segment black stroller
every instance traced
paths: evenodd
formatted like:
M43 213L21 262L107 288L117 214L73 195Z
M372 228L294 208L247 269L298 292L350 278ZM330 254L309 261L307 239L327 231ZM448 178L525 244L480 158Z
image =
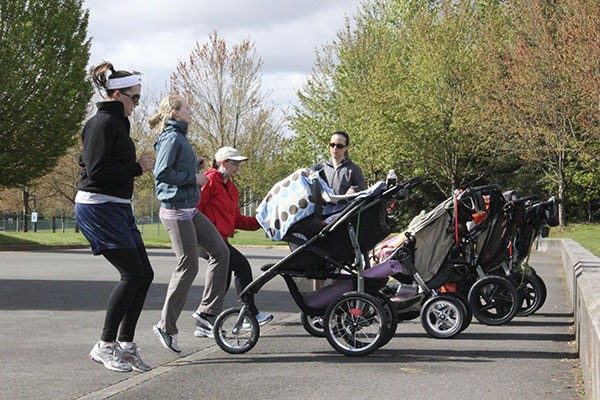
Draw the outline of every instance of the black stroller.
M558 225L557 214L557 207L559 202L555 197L551 197L546 201L540 201L540 195L520 197L513 191L509 191L503 194L507 202L504 208L505 214L505 228L509 235L509 242L503 257L487 264L487 270L492 273L502 273L516 285L520 298L520 302L517 316L527 316L532 314L544 304L547 293L544 281L528 263L529 256L535 239L541 235L542 229Z
M261 205L272 203L275 195L287 200L281 192L289 189L290 196L299 192L298 185L302 185L306 190L307 198L302 198L292 203L284 201L276 207L276 217L259 219L268 236L290 243L293 251L277 263L265 265L261 268L264 272L245 288L240 295L242 306L224 310L217 318L214 326L215 340L220 348L231 354L245 353L254 347L259 338L260 330L257 320L248 310L246 299L248 295L258 293L262 286L277 276L283 276L292 297L305 316L322 318L325 336L333 348L344 355L359 356L369 354L389 341L395 333L398 321L392 305L387 297L379 292L386 285L389 276L402 270L402 266L399 261L393 259L367 269L364 255L391 232L386 209L388 202L404 199L412 188L420 183L420 177L392 185L381 182L353 197L343 197L334 204L332 193L323 190L322 182L307 170L299 170L273 187ZM299 279L331 279L333 283L314 292L305 294L300 291L295 281ZM329 215L331 209L337 209L337 213ZM289 221L293 217L298 217L297 221Z
M498 187L488 187L482 194L485 200L485 220L473 228L464 236L461 252L470 266L461 278L451 277L457 281L457 289L468 297L469 304L475 318L482 323L489 325L500 325L508 322L518 315L529 315L539 309L545 300L546 292L544 282L526 262L530 252L533 239L545 224L554 224L554 209L557 203L553 198L546 202L534 201L540 196L534 195L519 198L513 190L501 195Z
M438 338L451 338L468 327L474 315L487 323L496 324L511 319L517 311L518 297L515 285L505 277L496 275L487 275L480 264L494 258L499 250L503 256L509 238L502 230L502 212L504 201L498 187L491 185L465 189L443 202L430 212L416 217L403 235L391 240L398 240L389 246L397 250L384 252L385 244L379 248L375 258L381 260L382 255L393 259L406 252L406 246L412 245L404 238L416 238L416 248L413 263L404 263L407 268L392 277L401 283L399 287L388 286L384 290L395 304L399 319L410 319L420 316L423 327L430 336Z

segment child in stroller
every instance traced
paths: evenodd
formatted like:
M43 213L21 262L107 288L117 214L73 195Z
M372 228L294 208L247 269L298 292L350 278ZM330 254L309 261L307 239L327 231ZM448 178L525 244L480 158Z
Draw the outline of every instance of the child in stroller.
M216 319L214 329L216 343L225 351L234 354L247 352L257 343L260 334L258 322L248 311L245 299L248 294L256 294L264 284L277 276L283 276L294 301L305 315L322 317L326 339L335 350L345 355L356 356L369 354L390 340L396 330L397 319L389 300L378 291L385 286L389 276L400 271L403 266L395 259L365 270L364 254L391 232L386 213L386 202L405 198L411 189L421 181L418 177L389 187L383 182L379 182L362 192L348 196L334 196L318 177L303 169L294 173L274 186L258 208L257 219L270 238L291 243L293 250L279 262L262 266L263 273L247 286L240 296L242 306L223 311ZM311 279L331 279L333 283L313 293L302 295L294 278Z

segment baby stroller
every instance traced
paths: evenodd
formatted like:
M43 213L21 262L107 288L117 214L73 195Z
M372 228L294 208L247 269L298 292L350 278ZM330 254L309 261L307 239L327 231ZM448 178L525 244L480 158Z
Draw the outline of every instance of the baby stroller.
M398 319L410 319L420 315L423 327L430 336L438 338L451 338L468 327L474 314L493 325L507 317L512 318L516 312L516 306L518 299L515 286L503 276L486 276L479 264L493 253L503 201L496 185L467 188L443 202L430 212L416 217L403 235L378 246L375 259L393 258L404 251L404 237L415 237L417 245L414 254L413 269L407 267L400 273L392 276L401 283L395 290L389 287L384 290L397 305Z
M421 180L417 178L389 186L380 181L368 189L353 196L334 196L321 179L306 169L296 172L274 186L258 209L257 219L270 238L293 244L293 251L275 264L267 264L261 268L264 272L246 287L240 295L241 306L224 310L217 318L214 325L215 339L221 349L231 354L245 353L254 347L259 338L260 330L257 320L248 310L246 296L258 293L262 286L278 275L283 277L293 299L305 315L322 317L325 335L332 348L345 355L358 356L369 354L390 340L397 328L397 319L388 298L378 292L385 285L389 276L400 271L402 267L399 261L393 260L365 269L364 254L391 232L385 208L388 202L403 199ZM294 278L309 279L332 279L333 283L309 294L302 294Z
M520 197L512 190L501 195L498 190L492 190L483 196L485 201L484 223L478 224L470 233L465 243L470 246L471 257L474 261L477 280L474 282L466 276L462 281L468 283L462 287L463 293L467 294L474 315L480 322L490 325L500 325L508 322L517 315L529 315L539 309L545 300L546 292L544 283L523 259L529 255L533 239L547 221L553 220L555 201L543 202L542 208L537 195ZM496 277L506 277L516 288L516 298L512 287L500 282ZM473 233L480 236L475 242L471 238ZM499 292L495 297L489 298L492 291Z
M547 295L545 283L528 262L529 257L535 238L539 237L543 228L547 226L558 226L557 207L559 202L555 197L551 197L546 201L540 201L540 195L532 195L520 198L513 190L503 194L507 200L505 208L506 214L506 223L509 227L510 239L505 256L496 267L492 267L491 271L496 270L500 267L504 273L517 287L521 301L517 312L517 316L527 316L536 312L544 303Z

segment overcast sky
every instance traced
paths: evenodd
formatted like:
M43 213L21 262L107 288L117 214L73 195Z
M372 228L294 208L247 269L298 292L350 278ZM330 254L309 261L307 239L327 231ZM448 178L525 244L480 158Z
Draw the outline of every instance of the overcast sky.
M143 79L150 89L161 89L179 61L186 60L197 42L201 44L207 42L209 34L214 31L230 45L239 44L244 38L254 41L257 56L263 60L262 77L263 91L272 91L268 100L282 108L296 102L295 92L309 75L315 59L315 49L333 40L336 34L344 25L344 16L352 17L360 5L360 0L124 0L118 1L96 0L84 0L84 8L90 9L89 34L92 38L90 65L95 65L104 60L112 62L117 69L135 70L144 73Z

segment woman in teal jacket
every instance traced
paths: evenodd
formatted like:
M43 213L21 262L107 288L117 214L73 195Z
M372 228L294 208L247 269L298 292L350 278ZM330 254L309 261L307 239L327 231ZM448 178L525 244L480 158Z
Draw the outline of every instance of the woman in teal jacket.
M195 208L201 198L199 187L207 182L206 176L198 172L198 160L187 138L188 125L191 121L191 110L186 99L173 93L161 101L158 113L148 121L151 128L159 127L161 132L154 146L157 153L154 170L156 194L161 203L159 215L162 223L169 233L178 264L172 274L161 314L161 319L153 329L163 346L175 353L182 353L177 341L178 329L176 323L182 311L190 288L198 272L198 247L202 248L209 257L203 296L198 313L193 313L198 323L211 323L211 329L217 314L222 311L228 275L229 250L211 221Z

